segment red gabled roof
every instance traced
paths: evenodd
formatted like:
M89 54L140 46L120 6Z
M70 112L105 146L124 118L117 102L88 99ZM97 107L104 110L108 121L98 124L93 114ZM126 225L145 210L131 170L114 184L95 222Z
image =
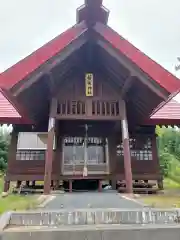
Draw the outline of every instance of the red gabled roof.
M0 88L0 122L3 122L5 118L6 119L13 118L13 119L17 119L21 118L21 116L12 104L6 97L3 93L3 92Z
M18 110L16 105L15 105L13 100L11 98L9 94L6 94L6 91L3 91L0 87L0 123L33 123L27 119L24 119L22 115Z
M180 122L180 102L178 102L178 97L180 100L180 93L179 93L175 96L174 96L171 98L161 106L157 109L157 110L151 117L152 120L157 120L166 119L179 120L179 124Z
M78 37L84 32L87 28L85 21L88 22L88 17L92 15L96 20L98 13L102 15L102 11L108 12L100 6L102 4L102 0L85 0L84 10L85 8L87 17L84 16L84 21L80 23L71 28L40 48L32 54L16 64L4 72L0 76L0 86L6 89L10 89L17 83L23 79L44 63L54 56L60 52L74 39ZM155 81L169 92L171 93L177 91L180 87L180 83L175 76L171 74L162 67L147 56L121 36L114 31L109 27L102 23L98 22L95 26L95 30L101 35L116 49L122 53L127 57L141 69L146 73ZM81 8L78 13L82 11ZM94 12L97 14L94 16Z
M81 22L81 23L74 26L58 36L54 39L40 48L36 51L16 64L11 67L4 72L0 74L0 87L4 88L5 89L9 89L22 80L47 61L63 50L67 45L71 43L74 39L78 37L86 30L86 26L84 22Z
M146 55L134 46L120 35L111 28L101 23L96 23L95 27L94 28L96 31L98 33L109 43L117 50L121 53L123 54L134 63L162 87L171 93L176 92L179 88L180 90L180 82L178 78L177 78L161 66Z
M101 23L99 22L96 23L94 29L109 43L118 51L122 53L126 57L135 64L143 71L168 92L172 93L180 89L180 81L176 77L171 74L158 64L144 54L121 36L111 29L110 27L106 26L105 21L102 12L104 11L101 5L103 0L85 0L84 8L86 8L85 15L81 7L81 14L79 14L79 19L82 21L71 28L40 48L29 56L19 62L4 72L0 74L0 86L4 91L4 89L9 90L16 84L21 81L38 68L50 59L62 51L66 47L75 39L77 38L87 30L87 25L92 24L92 16L96 16L95 20L98 19L99 14L101 14ZM18 106L18 112L21 112L21 116L25 116ZM14 98L11 99L14 105ZM108 14L106 10L106 14L104 16Z

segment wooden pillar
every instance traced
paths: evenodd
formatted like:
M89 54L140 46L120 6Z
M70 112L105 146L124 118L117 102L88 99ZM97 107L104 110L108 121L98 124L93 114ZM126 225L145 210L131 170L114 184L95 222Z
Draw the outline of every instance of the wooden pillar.
M8 150L8 162L6 175L4 181L4 192L7 192L9 189L10 185L10 181L8 179L8 172L10 168L13 168L13 165L16 160L17 145L18 141L18 132L16 130L15 126L13 126L13 130L11 134L11 138L10 143Z
M35 179L33 182L32 180L32 187L35 188L36 183Z
M26 181L26 186L29 187L30 186L30 182L28 181Z
M124 169L125 173L126 191L128 193L133 193L133 189L132 174L131 159L131 155L129 143L129 138L128 125L126 113L126 105L124 100L122 100L121 105L122 112L121 119L122 138L122 142L124 151Z
M112 189L115 190L117 189L116 184L117 186L117 182L116 179L112 179L111 182Z
M73 179L69 180L69 191L71 194L73 190L72 185L72 180Z
M16 186L16 188L20 188L20 187L22 183L23 182L18 180Z
M99 180L98 183L98 191L101 192L102 192L102 180Z
M51 180L52 170L53 152L53 148L55 132L55 120L54 118L50 118L49 121L48 133L47 146L45 158L45 165L44 182L44 194L50 194L51 188Z
M55 181L51 180L51 187L54 187L54 182Z
M8 192L10 187L10 181L5 180L4 183L4 192Z
M57 190L59 187L59 180L56 180L54 183L54 188Z

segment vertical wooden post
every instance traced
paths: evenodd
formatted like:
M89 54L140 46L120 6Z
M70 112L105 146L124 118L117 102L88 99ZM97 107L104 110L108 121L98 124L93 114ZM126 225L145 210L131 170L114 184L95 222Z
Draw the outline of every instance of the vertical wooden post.
M4 192L8 192L10 187L10 181L5 180L4 183Z
M51 181L51 187L55 186L54 185L54 181L52 179Z
M117 189L116 184L117 186L117 182L116 179L112 179L111 182L112 189L115 190Z
M73 190L72 187L72 179L70 179L69 182L69 191L71 194Z
M59 188L59 180L56 180L54 186L56 190Z
M16 184L16 188L20 188L20 187L22 183L23 182L18 180Z
M34 179L32 182L32 187L35 188L36 182Z
M125 174L126 188L126 192L129 193L133 193L133 189L132 174L131 159L131 155L129 143L129 138L128 125L126 113L126 105L124 100L122 100L121 103L122 114L121 119L122 138L122 141L124 153L124 168Z
M29 187L30 186L30 182L28 181L26 181L26 186Z
M44 182L44 194L50 194L51 188L51 180L52 170L53 152L53 148L55 132L55 120L54 118L50 118L49 121L48 133L47 146L45 160L45 165Z
M10 186L10 182L7 177L8 173L8 168L9 170L12 166L13 168L13 164L16 160L17 145L18 141L18 132L16 130L15 126L13 126L13 130L11 134L11 138L10 143L8 150L8 163L7 170L4 183L4 192L7 192L8 191Z
M99 180L98 183L98 191L101 192L102 192L102 180Z

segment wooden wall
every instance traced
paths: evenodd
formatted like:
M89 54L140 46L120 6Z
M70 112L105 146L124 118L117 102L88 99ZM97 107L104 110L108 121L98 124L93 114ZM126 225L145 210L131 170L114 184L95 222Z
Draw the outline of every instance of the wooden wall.
M9 159L7 173L7 179L12 180L44 180L44 170L45 160L16 160L12 153ZM138 160L134 157L132 157L132 167L133 179L146 180L155 180L161 179L159 164L157 156L157 152L155 148L156 147L155 142L155 137L152 136L152 154L153 160ZM123 156L118 156L117 151L117 137L112 135L112 136L108 138L109 144L110 173L109 175L90 175L86 178L95 178L110 179L115 178L119 180L124 180L124 165ZM61 138L60 135L57 139L57 148L54 154L52 176L52 180L65 179L72 178L81 179L83 175L77 176L62 176L61 169L62 155ZM16 141L12 141L13 145L16 144ZM144 138L144 136L137 136L141 138Z
M79 75L79 77L75 77L63 83L57 91L53 97L53 98L57 104L57 101L72 100L80 100L87 101L95 99L99 99L101 101L104 99L115 100L119 101L119 93L117 88L112 87L113 85L103 79L97 74L95 74L96 78L94 81L94 95L91 99L85 96L85 82L84 75ZM12 144L9 149L8 165L7 174L7 179L14 180L44 180L44 167L45 163L44 160L16 160L17 138L17 134L13 133L12 140ZM109 143L110 165L110 172L109 176L98 175L94 176L87 176L93 178L111 178L124 179L124 168L123 155L117 155L117 145L120 144L120 139L121 133L118 137L116 130L112 128L107 127L103 127L102 132L99 126L96 128L104 134L105 130L110 130L108 133ZM155 143L154 136L151 135L153 160L137 160L132 155L132 171L134 179L157 179L160 177L160 173L158 160ZM56 150L54 154L52 176L52 180L61 179L63 178L61 171L62 154L61 143L61 138L60 134L64 133L59 125L60 129L56 130L57 142L57 146ZM106 115L102 115L103 119L101 120L109 120L104 122L111 122L115 123L113 116L109 115L105 119ZM50 115L54 117L58 117L57 110L57 106L55 103ZM98 116L91 116L93 120L96 120L98 124L100 122ZM139 141L139 140L144 138L145 135L140 135L138 140L136 142L138 146ZM76 121L67 122L68 119L65 115L65 121L67 124L71 124ZM116 121L120 121L120 115L118 115ZM74 178L74 176L66 176L66 178ZM75 116L72 116L71 120L75 120ZM84 116L84 120L87 120L88 116ZM81 179L83 175L75 177ZM83 119L82 116L78 116L80 120ZM135 150L140 149L139 147ZM117 137L119 139L117 142Z

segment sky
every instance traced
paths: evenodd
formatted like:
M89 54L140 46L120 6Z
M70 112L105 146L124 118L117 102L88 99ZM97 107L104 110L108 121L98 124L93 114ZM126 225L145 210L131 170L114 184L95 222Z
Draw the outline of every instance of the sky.
M0 28L1 32L0 37L0 72L2 72L38 48L70 27L75 24L76 18L76 8L83 4L84 0L0 0ZM177 62L177 57L180 56L180 19L179 15L180 11L180 0L104 0L104 5L110 10L109 25L113 28L120 34L145 53L164 67L174 74L180 77L180 73L175 72L174 67ZM180 101L180 96L177 96L177 101Z
M0 27L1 31L0 38L0 73L35 50L62 32L75 23L76 19L76 8L82 4L85 0L12 0L0 0ZM174 67L177 62L177 57L180 56L180 19L179 15L180 11L180 0L104 0L104 5L110 10L109 25L113 28L120 34L153 59L170 71L175 74Z

